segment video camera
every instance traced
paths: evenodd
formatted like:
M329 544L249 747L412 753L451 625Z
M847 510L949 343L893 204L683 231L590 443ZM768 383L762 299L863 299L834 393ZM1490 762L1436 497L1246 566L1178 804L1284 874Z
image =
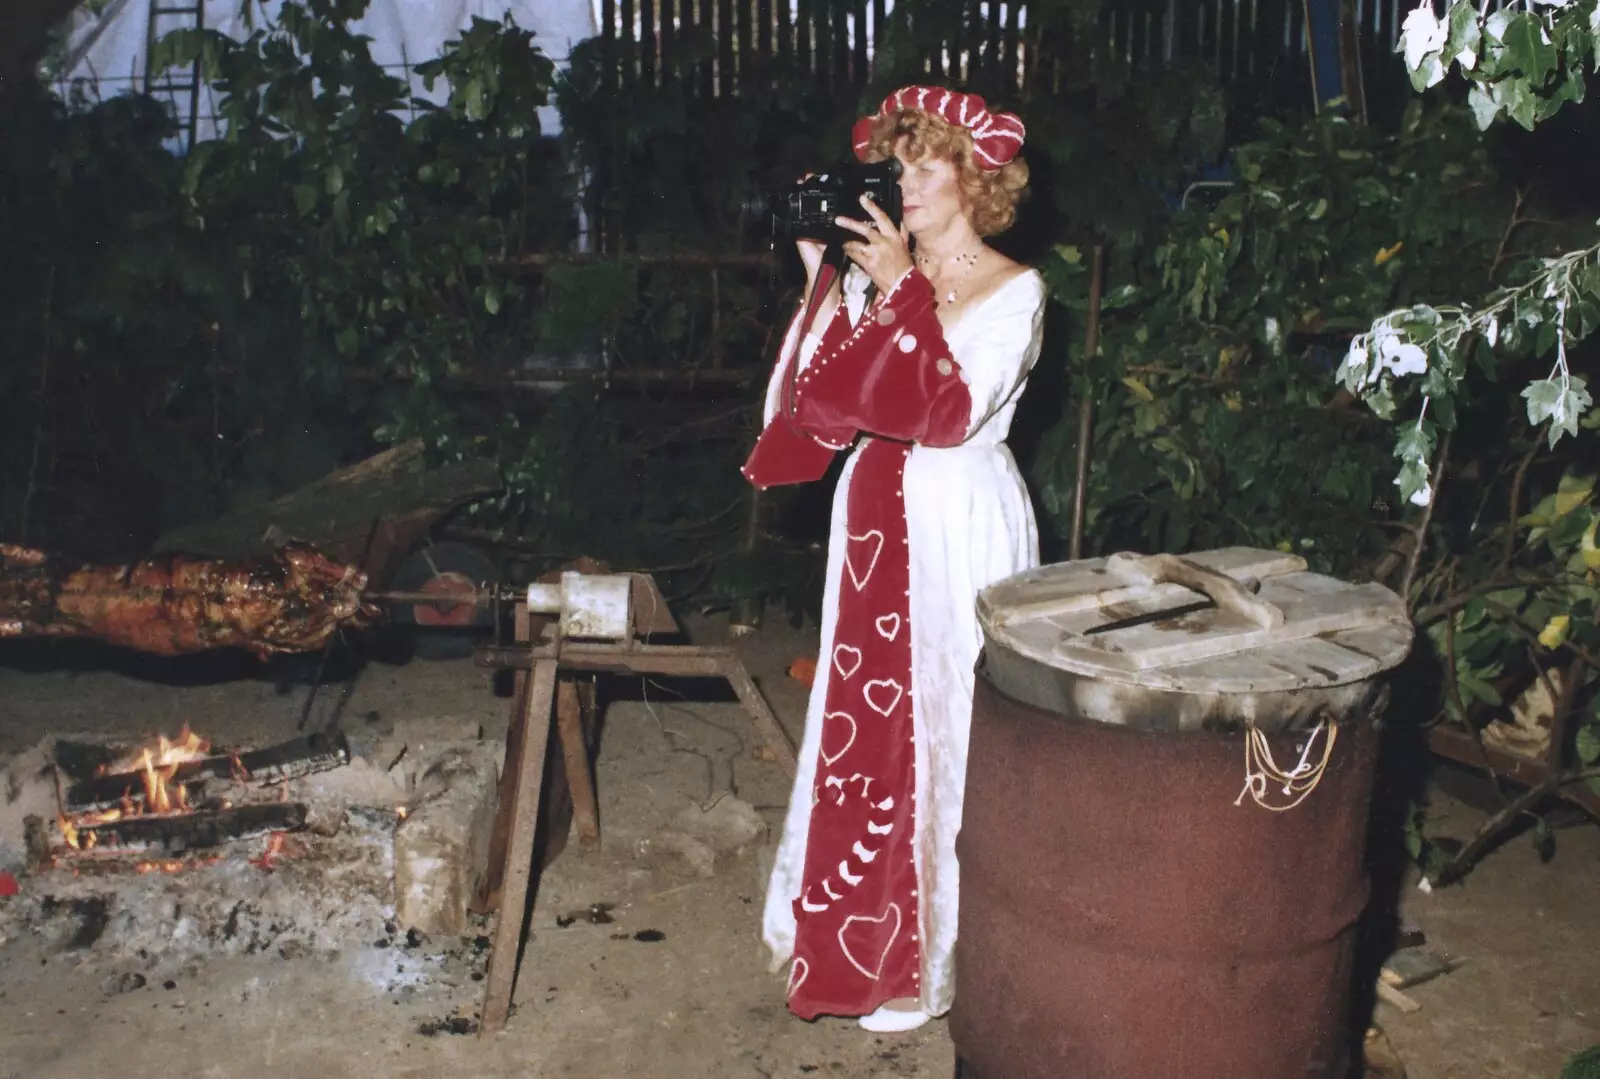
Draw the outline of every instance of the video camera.
M833 223L837 216L867 221L871 218L859 200L863 194L870 194L877 205L898 228L902 211L899 181L902 165L894 156L875 163L849 162L817 173L794 186L746 205L755 214L771 214L773 240L811 239L827 243L840 243L860 238Z

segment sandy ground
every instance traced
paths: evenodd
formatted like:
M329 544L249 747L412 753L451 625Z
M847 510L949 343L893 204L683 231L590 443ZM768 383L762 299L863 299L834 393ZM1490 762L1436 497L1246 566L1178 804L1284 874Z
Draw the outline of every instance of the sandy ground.
M110 963L92 951L49 953L30 939L0 943L0 1079L77 1079L159 1071L211 1079L472 1076L478 1077L639 1076L750 1079L952 1075L954 1054L942 1022L906 1036L872 1036L847 1021L799 1022L782 1007L782 977L768 973L757 930L763 883L763 854L747 854L708 880L650 853L649 840L673 815L730 787L777 827L788 786L777 766L752 759L753 731L735 704L686 702L667 685L609 707L598 770L606 841L600 853L564 853L542 880L519 982L518 1007L505 1034L489 1038L450 1034L447 1020L473 1017L483 984L432 970L426 957L384 941L355 941L337 958L287 960L276 956L209 960L177 975L120 992L138 967ZM1600 929L1600 829L1563 830L1555 861L1542 865L1526 841L1514 841L1490 857L1463 885L1431 895L1406 891L1406 912L1437 947L1465 960L1460 970L1410 991L1424 1007L1412 1016L1381 1008L1377 1016L1416 1079L1553 1079L1566 1055L1600 1041L1600 965L1592 960ZM306 690L280 694L269 681L185 670L155 678L104 670L66 670L0 653L0 755L32 745L46 732L171 732L185 721L223 741L265 742L292 734ZM383 717L481 722L491 737L503 736L507 703L468 661L369 665L344 703L347 727ZM790 660L815 648L815 635L773 623L740 648L782 720L795 730L804 712L804 691L782 673ZM1480 816L1440 798L1439 828L1464 837ZM615 904L612 923L558 925L557 916L596 903ZM698 639L719 640L720 626L696 626Z

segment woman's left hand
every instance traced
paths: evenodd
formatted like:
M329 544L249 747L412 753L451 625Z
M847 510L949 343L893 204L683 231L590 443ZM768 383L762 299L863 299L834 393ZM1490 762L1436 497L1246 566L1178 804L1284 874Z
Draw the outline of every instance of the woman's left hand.
M848 257L865 271L882 294L886 294L914 264L909 249L910 234L902 224L898 229L868 195L862 195L861 202L871 218L871 223L841 216L835 219L837 225L863 238L845 243L844 250Z

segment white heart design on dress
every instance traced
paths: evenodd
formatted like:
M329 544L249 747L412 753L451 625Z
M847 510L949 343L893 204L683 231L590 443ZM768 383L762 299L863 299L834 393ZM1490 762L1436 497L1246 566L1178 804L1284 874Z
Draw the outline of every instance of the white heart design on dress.
M834 648L833 659L834 666L843 680L848 680L860 667L862 660L862 653L860 649L844 644L839 644Z
M883 548L884 536L881 531L874 529L861 536L847 534L847 541L845 559L847 570L857 591L861 591L870 579ZM858 572L853 547L857 543L870 545L871 552L866 561L865 571Z
M897 612L878 617L875 622L876 630L886 639L892 641L896 639L901 623L901 617Z
M899 703L904 692L903 688L897 681L889 679L867 681L863 689L863 695L868 705L880 714L887 717ZM889 697L888 704L882 704L875 697L875 690L878 697Z
M786 990L786 999L792 998L794 994L804 983L809 973L809 965L804 958L796 957L792 963Z
M842 951L849 962L869 979L875 981L879 980L889 949L898 937L902 924L902 913L898 904L891 902L883 915L874 918L861 915L851 915L846 918L836 934ZM888 923L892 917L894 927L876 960L875 966L871 969L861 963L851 952L844 936L853 923L859 922L880 925Z
M825 765L830 767L836 762L852 747L858 732L857 723L851 715L841 712L825 713L822 737L823 744L820 748L822 758ZM839 724L830 721L841 720L849 726L848 734L844 739L844 743L833 753L829 753L826 743L832 740L837 744L837 738L830 739L830 732L839 728Z

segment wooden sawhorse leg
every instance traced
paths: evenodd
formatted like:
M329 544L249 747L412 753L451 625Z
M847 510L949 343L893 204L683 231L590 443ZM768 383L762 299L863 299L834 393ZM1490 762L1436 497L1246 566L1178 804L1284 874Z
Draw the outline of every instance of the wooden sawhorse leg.
M721 650L717 656L718 671L734 691L777 761L792 778L797 772L797 749L770 708L766 700L754 683L740 658L730 650Z
M480 1020L480 1033L495 1033L505 1028L512 1000L533 865L533 852L551 724L551 712L556 686L558 660L552 658L535 660L527 685L517 766L517 779L510 816L510 829L496 930L489 963L485 993Z
M556 700L556 722L573 809L573 823L581 847L591 850L599 848L600 836L595 785L584 721L586 709L582 689L572 677L558 680Z
M648 646L629 649L568 648L560 656L499 649L480 651L480 661L529 670L522 690L521 711L508 739L507 775L516 777L509 794L503 784L500 817L509 832L502 851L491 850L491 859L504 867L499 898L499 910L480 1021L481 1033L503 1031L510 1011L532 875L544 771L553 726L560 740L581 845L592 847L600 842L595 791L583 718L587 706L582 689L575 681L559 679L559 668L637 675L719 676L729 683L777 760L792 777L796 769L796 750L742 663L732 650L673 646Z

